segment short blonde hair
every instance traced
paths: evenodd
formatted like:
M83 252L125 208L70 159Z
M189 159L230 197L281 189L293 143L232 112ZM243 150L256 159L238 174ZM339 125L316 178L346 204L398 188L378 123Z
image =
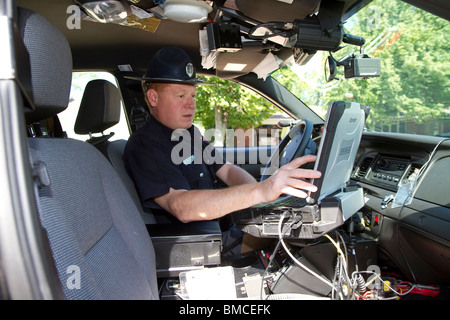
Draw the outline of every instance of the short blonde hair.
M167 83L157 82L153 83L146 81L145 80L142 84L142 87L145 94L149 89L153 89L154 90L159 91L163 88L170 84L171 83Z
M142 86L144 94L144 98L149 109L152 114L153 114L153 108L149 101L148 102L147 91L151 89L152 89L158 92L159 92L170 83L161 83L157 82L153 83L147 81L143 81L145 82L142 82Z

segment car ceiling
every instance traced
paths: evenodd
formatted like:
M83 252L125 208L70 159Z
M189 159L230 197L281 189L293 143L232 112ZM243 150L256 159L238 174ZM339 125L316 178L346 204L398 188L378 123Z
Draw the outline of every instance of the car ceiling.
M72 49L74 64L74 69L101 69L112 70L116 69L118 64L129 64L136 70L143 70L150 58L157 49L169 45L176 45L186 50L191 56L197 66L200 62L199 45L199 30L203 25L196 23L181 23L164 18L154 33L136 28L110 23L106 24L81 20L81 29L68 29L66 25L69 15L66 11L69 6L75 3L71 0L17 0L18 6L26 7L41 14L62 31L68 40ZM310 0L294 1L291 5L275 0L237 0L232 1L243 14L261 22L276 21L282 21L291 22L295 19L302 19L315 12L320 4L320 0ZM345 5L345 10L349 10L358 0L346 0ZM223 1L217 2L220 6Z
M66 12L68 7L75 3L71 0L17 0L17 5L28 8L41 14L62 31L68 40L72 50L74 65L74 70L100 70L115 71L119 65L129 65L136 71L143 72L149 59L159 48L170 45L176 45L186 50L190 55L200 74L211 74L215 71L201 68L201 57L199 51L199 31L205 24L193 23L182 23L166 19L161 20L155 32L147 31L139 28L110 23L101 23L82 20L80 29L69 29L66 24L70 14ZM296 19L302 19L317 12L321 5L321 0L293 0L291 4L276 0L216 0L207 2L215 8L209 16L215 21L221 12L216 10L223 7L230 8L252 19L263 23L271 21L291 22ZM323 3L341 3L343 21L369 3L372 0L347 0L343 1L331 0L322 0ZM419 2L421 7L449 18L448 3L444 0L420 1L408 0L409 3ZM148 7L152 0L135 0L130 2L141 4L142 8ZM281 48L291 55L292 49ZM265 45L260 44L261 51Z

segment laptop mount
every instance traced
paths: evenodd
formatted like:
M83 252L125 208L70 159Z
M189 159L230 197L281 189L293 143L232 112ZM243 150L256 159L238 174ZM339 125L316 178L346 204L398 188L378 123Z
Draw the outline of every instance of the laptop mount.
M320 237L342 225L345 221L360 210L364 205L364 201L363 188L359 186L351 186L340 191L323 199L320 204L308 204L301 208L285 207L271 208L269 212L263 207L259 213L257 210L236 212L233 215L239 229L256 237L275 238L279 238L279 228L284 239L314 239ZM284 213L285 217L280 229L279 225L280 220Z

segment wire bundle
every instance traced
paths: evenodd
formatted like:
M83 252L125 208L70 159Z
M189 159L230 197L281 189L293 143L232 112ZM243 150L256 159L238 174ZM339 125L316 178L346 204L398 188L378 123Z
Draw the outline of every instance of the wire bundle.
M264 274L266 273L280 245L282 245L285 251L294 262L306 271L331 287L331 300L399 300L400 298L409 294L417 294L432 297L436 297L439 293L439 287L433 286L425 286L402 281L394 284L387 280L382 278L381 272L377 272L372 270L359 271L354 248L350 248L355 260L355 270L349 277L347 248L343 238L339 233L336 233L340 241L336 241L327 234L325 236L334 246L337 251L337 258L333 280L331 281L313 271L298 260L290 251L287 247L283 239L282 226L283 222L287 216L288 212L284 212L281 217L278 223L278 229L279 241L271 257ZM363 275L369 276L366 281ZM289 225L285 230L289 230Z

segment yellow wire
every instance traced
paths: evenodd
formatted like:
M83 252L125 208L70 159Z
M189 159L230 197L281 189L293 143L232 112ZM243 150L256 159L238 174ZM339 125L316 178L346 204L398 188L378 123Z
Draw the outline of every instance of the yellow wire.
M338 252L342 257L344 261L344 263L347 267L347 262L345 256L340 247L339 244L338 244L327 234L325 234L325 238L326 236L332 243L336 248Z

